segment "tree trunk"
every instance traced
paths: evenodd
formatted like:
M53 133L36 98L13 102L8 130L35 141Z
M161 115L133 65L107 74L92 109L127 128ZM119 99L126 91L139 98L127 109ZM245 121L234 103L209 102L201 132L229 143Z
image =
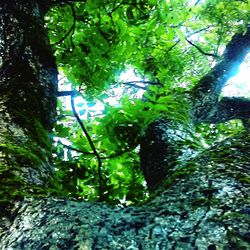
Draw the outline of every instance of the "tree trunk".
M148 136L157 136L162 147L168 147L160 151L162 159L158 158L157 139L153 145L150 137L144 144L146 152L156 152L149 157L142 153L142 158L151 161L154 156L158 163L150 169L151 164L147 165L146 177L149 183L151 173L157 172L157 183L151 182L153 188L157 184L159 188L152 195L149 201L136 207L113 208L97 203L82 202L50 196L48 191L53 190L53 168L50 160L51 150L49 135L55 113L56 69L49 47L43 24L43 10L36 0L2 0L0 4L1 39L0 50L1 57L0 110L0 173L1 185L0 189L1 205L0 232L0 249L151 249L250 249L249 218L250 213L249 200L249 172L250 160L248 156L250 148L250 137L248 133L229 139L206 151L201 152L194 157L183 155L182 159L176 156L181 154L174 147L190 134L178 126L174 126L176 139L169 135L174 124L164 121L157 121L158 130L154 130L153 126L149 127ZM163 166L162 162L169 163L171 168L163 169L163 177L158 176L161 172L156 169Z
M43 13L36 1L32 0L3 0L0 4L0 48L1 62L0 75L1 79L0 86L0 177L1 181L0 200L2 206L8 206L7 202L11 201L10 197L15 198L39 192L49 186L49 182L53 177L53 169L51 165L51 145L49 137L49 130L51 129L56 108L57 72L53 57L51 53L43 21Z
M11 217L6 218L2 223L0 249L144 249L250 249L250 230L249 217L250 213L249 200L249 171L250 161L248 156L250 148L250 138L248 133L226 141L207 151L201 153L188 162L180 164L178 169L166 179L163 186L152 197L150 201L137 207L111 208L102 204L82 202L56 198L30 198L16 203L11 213Z

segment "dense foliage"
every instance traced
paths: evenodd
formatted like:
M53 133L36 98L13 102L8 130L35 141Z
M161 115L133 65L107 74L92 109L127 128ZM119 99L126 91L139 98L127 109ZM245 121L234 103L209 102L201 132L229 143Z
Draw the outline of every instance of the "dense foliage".
M139 152L140 139L146 126L159 117L171 118L186 127L190 126L191 106L186 97L202 76L220 59L225 46L235 33L246 30L246 26L250 19L249 1L209 0L205 1L175 0L104 0L87 0L85 1L58 6L50 10L46 18L50 39L60 72L63 77L60 83L77 91L77 95L83 97L82 101L74 102L78 97L74 96L71 101L83 123L95 148L95 152L81 126L76 120L76 115L68 104L71 97L58 98L58 120L53 133L56 138L55 161L58 167L57 172L60 184L67 195L96 201L102 192L102 199L112 204L135 203L144 200L147 196L147 189L140 169ZM188 147L192 146L198 151L202 151L217 142L243 129L241 121L236 120L221 124L213 125L201 124L195 127L191 138L186 141ZM122 80L119 75L129 69L133 69L141 80ZM139 88L144 90L144 98L135 98ZM113 105L109 104L110 96L119 100Z

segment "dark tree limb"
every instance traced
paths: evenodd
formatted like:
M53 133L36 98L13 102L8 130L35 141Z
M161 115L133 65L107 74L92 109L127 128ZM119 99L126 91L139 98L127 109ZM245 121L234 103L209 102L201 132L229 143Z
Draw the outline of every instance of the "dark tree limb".
M79 124L86 137L93 152L97 159L98 163L98 169L99 187L99 200L101 201L103 200L102 187L102 162L98 152L97 151L93 142L84 125L76 111L74 101L74 96L71 96L71 104L73 113L77 120L77 121Z
M224 85L231 76L236 74L240 64L244 59L250 47L250 27L246 34L235 35L228 44L224 53L222 61L215 66L212 70L199 81L197 85L191 93L191 101L193 101L194 113L194 120L196 123L201 122L215 123L227 121L231 119L239 119L246 120L250 115L250 100L242 98L232 98L226 97L219 101L219 95ZM141 165L149 190L153 190L162 183L162 181L175 172L178 167L178 160L182 153L183 146L189 138L187 131L182 131L179 127L165 119L160 119L150 124L147 128L141 141L140 157L141 161ZM180 135L188 135L182 138Z
M232 76L238 73L239 66L243 61L250 49L250 26L245 34L238 34L234 35L232 39L228 44L223 54L223 60L219 63L207 74L200 80L196 86L193 91L194 95L199 96L203 96L208 94L208 91L218 95L228 79Z
M197 45L195 44L190 40L186 38L185 40L191 45L197 49L200 53L206 56L210 56L215 58L219 58L216 54L210 53L203 51L203 49L202 49Z
M217 123L228 121L232 119L240 119L244 121L247 121L250 116L250 100L242 97L223 97L211 111L207 117L203 120L200 122Z
M205 120L212 115L210 113L218 103L218 99L222 89L226 83L228 79L237 74L240 66L250 49L250 25L245 34L241 33L234 35L230 42L228 43L224 52L222 61L217 64L210 72L200 79L198 83L194 88L191 93L191 99L193 100L194 112L193 116L195 124Z
M140 158L141 166L149 191L154 191L171 172L176 164L178 157L180 154L180 144L183 140L177 130L172 128L174 127L173 123L165 119L159 119L150 124L145 131L145 133L141 139L140 148Z
M80 92L73 90L69 90L71 91L58 91L57 93L57 97L70 96L74 96L78 94Z

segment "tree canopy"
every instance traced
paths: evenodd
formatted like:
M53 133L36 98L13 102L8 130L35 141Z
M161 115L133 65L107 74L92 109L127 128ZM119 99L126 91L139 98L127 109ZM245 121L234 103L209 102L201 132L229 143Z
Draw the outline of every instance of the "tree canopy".
M220 141L243 130L247 119L241 116L225 114L224 118L215 116L227 105L235 106L235 99L223 98L220 93L229 78L237 73L239 65L243 60L247 52L238 51L241 58L226 53L233 53L229 43L235 34L247 34L250 17L250 1L209 0L205 1L169 0L120 0L110 1L89 0L85 1L54 1L57 5L50 9L45 18L50 40L58 65L61 88L59 92L57 121L53 133L56 142L54 151L55 163L57 168L58 184L67 195L88 200L97 200L102 192L102 200L112 204L135 203L145 200L149 194L140 168L139 149L142 138L145 134L145 128L154 121L162 118L173 121L190 130L190 134L176 147L185 148L188 154L195 154L208 148ZM224 69L226 73L220 83L216 85L216 92L208 81L210 71L214 80ZM132 69L137 76L137 80L121 79L120 74ZM204 114L204 106L208 108L221 100L218 110L209 116ZM136 94L140 88L144 91L143 98L136 98ZM109 103L110 96L119 99L114 106ZM238 101L237 105L246 104L246 99ZM210 101L204 102L205 93ZM194 129L190 129L190 123L195 124ZM223 64L230 65L225 70ZM203 100L194 104L193 100ZM241 44L246 50L250 47ZM97 105L103 107L98 111Z

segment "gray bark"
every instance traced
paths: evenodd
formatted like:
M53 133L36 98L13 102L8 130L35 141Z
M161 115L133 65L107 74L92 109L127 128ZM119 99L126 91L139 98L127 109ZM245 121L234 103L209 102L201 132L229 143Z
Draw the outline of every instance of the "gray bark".
M148 202L137 207L113 208L97 203L91 203L55 198L30 198L16 203L12 211L12 217L2 221L2 225L0 249L144 249L223 249L250 249L250 230L249 217L250 213L249 200L249 179L250 163L249 159L250 139L248 134L244 134L236 138L230 139L205 152L201 153L185 164L180 164L165 182L164 186L156 192Z
M57 72L53 57L50 51L48 40L44 27L43 14L39 5L33 0L2 0L0 4L0 60L1 64L0 73L0 175L1 182L0 197L1 206L8 206L12 199L39 192L45 187L49 187L49 183L53 178L53 168L51 164L51 145L49 137L49 130L51 129L55 113L57 83L56 85Z
M228 121L232 119L241 119L246 127L249 128L248 119L250 116L250 101L245 98L231 98L225 97L220 100L219 97L222 89L230 77L237 74L240 65L243 61L250 49L250 25L245 34L241 33L234 35L224 51L222 60L203 77L199 81L192 91L187 94L187 99L192 103L189 114L190 118L190 123L187 130L187 123L185 129L182 128L183 125L164 119L158 121L154 121L146 130L140 144L140 154L141 166L149 189L153 189L157 187L168 174L171 173L178 162L178 158L182 155L185 150L185 142L190 136L192 141L192 134L193 126L203 122L213 124Z

